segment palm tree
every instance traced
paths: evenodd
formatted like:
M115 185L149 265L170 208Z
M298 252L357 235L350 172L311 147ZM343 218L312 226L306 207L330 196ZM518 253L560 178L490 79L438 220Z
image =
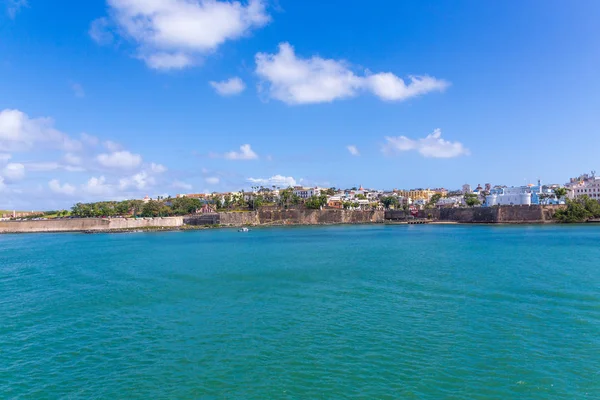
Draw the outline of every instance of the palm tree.
M554 194L556 195L557 199L558 200L559 200L567 195L568 192L566 188L559 187L554 189Z

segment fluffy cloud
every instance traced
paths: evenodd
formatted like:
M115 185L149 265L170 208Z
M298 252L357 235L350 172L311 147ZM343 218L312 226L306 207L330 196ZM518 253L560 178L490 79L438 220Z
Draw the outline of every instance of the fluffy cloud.
M359 156L360 154L359 150L358 149L355 145L349 145L348 144L347 149L351 155L355 156Z
M99 164L103 166L108 168L123 169L132 169L138 167L142 162L142 157L137 154L133 154L128 151L117 151L112 153L104 153L97 156L97 160Z
M240 147L240 152L232 151L224 154L224 158L230 160L254 160L260 157L254 152L249 144L245 144Z
M64 170L70 172L81 172L86 170L83 167L74 165L67 165L56 162L32 162L24 164L27 171L38 172L45 172L59 170Z
M168 170L164 165L156 163L143 163L142 156L123 149L119 144L111 141L102 142L96 137L85 133L76 139L56 129L52 120L48 118L31 118L21 111L7 109L0 112L0 177L3 194L2 199L6 205L12 204L16 207L22 207L26 205L33 207L46 207L52 204L52 193L60 195L64 202L66 195L78 196L79 200L93 201L111 198L126 198L143 196L145 191L156 186L159 175ZM53 177L46 176L53 171L81 172L90 171L100 171L98 176L88 176L85 184L64 183ZM46 192L27 184L38 178L46 179ZM20 153L27 153L27 161L17 162L24 156ZM126 176L114 176L120 172L125 172ZM31 175L31 180L24 180L25 175ZM6 195L17 195L11 198Z
M245 90L246 86L242 80L238 77L234 77L227 80L219 82L213 81L209 82L210 84L220 96L231 96L239 94Z
M126 190L132 188L138 189L139 190L143 190L155 184L155 178L149 175L146 171L142 171L130 177L120 179L119 184L119 188L122 190Z
M52 179L54 180L49 181L48 185L50 189L53 193L67 195L71 195L75 194L76 190L77 189L73 186L67 183L61 185L60 181L56 179Z
M6 181L11 182L15 182L21 180L25 177L25 165L18 163L8 163L0 172L0 173Z
M304 104L330 102L335 100L353 97L364 91L371 92L383 100L398 101L434 91L442 91L448 86L449 82L426 76L411 76L408 83L391 73L371 74L368 70L362 75L355 74L346 62L330 59L326 59L316 56L306 59L297 57L293 47L288 43L281 43L277 54L259 53L255 55L256 67L256 72L263 81L267 83L268 92L270 97L284 102L288 104Z
M109 151L112 152L116 152L122 150L122 147L119 143L109 140L103 142L103 146Z
M107 184L106 179L103 175L99 177L91 177L87 182L87 183L82 186L83 191L87 194L95 196L111 196L114 191L111 185Z
M143 55L139 57L151 68L159 70L182 69L189 66L193 65L193 59L189 56L184 53L173 53L158 52L147 55Z
M63 158L66 164L73 165L77 166L82 164L82 158L79 156L75 154L71 153L66 153Z
M93 147L98 145L99 141L100 140L96 137L92 135L90 135L86 133L82 133L80 136L81 138L81 142L82 142L87 145Z
M452 158L470 154L470 152L461 142L452 142L445 140L441 137L442 134L440 129L436 129L435 131L424 138L415 140L402 136L385 138L387 143L382 148L383 152L389 154L395 154L408 151L418 151L422 156L432 158Z
M267 187L272 186L285 187L296 186L297 184L296 180L292 177L288 177L280 175L276 175L269 178L248 178L247 181L254 184Z
M208 177L205 179L206 183L207 183L211 185L215 185L219 183L220 181L221 180L217 177Z
M110 18L101 18L93 21L89 31L90 36L102 45L112 40L111 26L117 32L137 45L139 58L143 59L150 68L166 70L184 68L196 63L198 57L213 51L226 41L237 39L249 33L252 29L262 27L271 20L266 12L264 0L250 0L243 3L235 1L195 0L153 0L149 1L133 0L107 0Z
M81 149L82 143L55 129L53 120L49 118L31 118L26 114L18 110L10 109L6 109L0 112L0 151L29 151L36 147L46 147L70 151L76 151Z
M164 165L160 164L152 163L150 165L150 170L153 172L158 174L163 173L167 171L167 169Z
M172 185L173 188L178 189L182 189L188 191L192 189L192 185L181 181L175 181Z
M91 23L90 28L88 32L91 38L96 42L101 45L106 45L110 43L114 40L114 36L110 29L111 22L106 18L98 18Z

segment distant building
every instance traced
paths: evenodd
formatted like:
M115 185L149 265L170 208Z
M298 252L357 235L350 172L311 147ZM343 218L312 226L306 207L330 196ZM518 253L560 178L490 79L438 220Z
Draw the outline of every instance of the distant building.
M330 208L338 209L342 209L343 207L343 202L340 196L330 196L328 200L327 206Z
M583 196L587 196L593 199L600 200L600 178L593 178L595 179L590 179L577 185L572 187L572 198L578 198Z
M583 196L587 196L593 199L600 200L600 177L596 177L596 172L594 171L590 174L584 174L580 176L575 178L571 178L569 182L564 186L569 190L568 197L571 198L578 198Z
M472 193L471 185L467 184L464 184L462 187L462 192L463 194Z
M490 194L485 197L485 205L489 207L507 205L532 205L532 196L531 191L524 187L514 187L508 188L495 188L491 190Z
M295 187L293 191L293 193L297 196L302 199L308 199L314 196L320 196L322 191L323 190L317 187L311 188L299 187Z
M399 190L394 192L401 197L407 198L414 202L418 200L423 200L426 202L430 200L430 199L436 192L432 190L428 189L413 189L409 190Z
M464 204L464 197L462 196L453 196L451 197L441 198L436 204L436 206L444 208L449 208L456 207L460 206Z

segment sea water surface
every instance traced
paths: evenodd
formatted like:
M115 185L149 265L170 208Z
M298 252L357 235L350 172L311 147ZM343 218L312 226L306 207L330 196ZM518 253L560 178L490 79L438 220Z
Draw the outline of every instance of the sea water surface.
M0 235L0 398L5 399L402 399L600 399L600 226L386 226L380 225L257 229L247 233L225 230L161 233Z

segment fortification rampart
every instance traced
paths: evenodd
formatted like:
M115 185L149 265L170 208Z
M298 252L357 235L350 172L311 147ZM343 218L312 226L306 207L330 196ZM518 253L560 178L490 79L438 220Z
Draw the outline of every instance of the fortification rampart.
M83 231L110 231L152 228L177 228L187 225L221 225L225 226L264 225L307 225L340 224L382 223L386 221L403 220L407 218L405 211L385 211L326 210L305 210L301 209L283 210L264 209L259 211L247 212L225 212L186 217L142 218L121 218L103 219L99 218L43 220L39 221L0 221L0 233L64 232ZM556 210L564 206L505 206L497 207L430 209L419 212L418 218L429 218L435 220L462 223L551 223Z
M554 222L553 217L557 209L565 206L544 206L536 205L526 206L521 206L478 207L470 208L452 208L432 209L420 211L418 217L423 218L427 218L447 222L470 223L550 223Z
M220 213L220 224L227 226L258 225L308 225L331 224L348 224L371 223L380 223L384 222L384 211L378 211L333 210L304 210L300 209L284 210L279 210L265 209L260 211L248 212L232 212Z
M0 233L22 233L45 232L62 232L85 231L106 231L115 230L138 229L156 227L175 228L183 225L183 217L167 217L165 218L120 218L108 219L96 218L74 219L65 219L30 221L6 221L0 222Z

